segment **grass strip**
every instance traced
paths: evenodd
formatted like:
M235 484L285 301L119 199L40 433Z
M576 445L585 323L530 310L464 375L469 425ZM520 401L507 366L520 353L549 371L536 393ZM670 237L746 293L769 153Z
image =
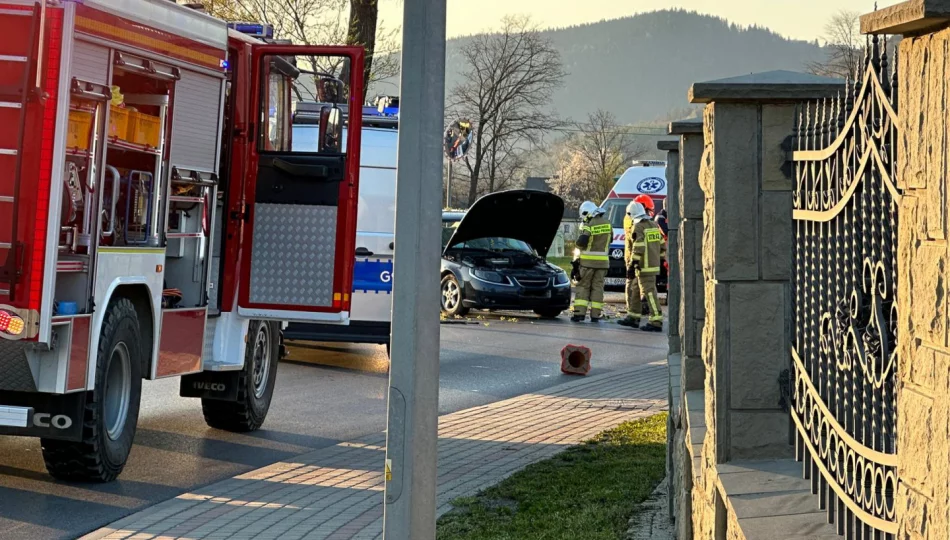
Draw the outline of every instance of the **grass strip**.
M453 501L454 509L439 520L437 540L557 540L616 540L624 537L631 516L665 476L666 412L644 419L628 422L602 433L593 439L546 460L532 465L477 495Z

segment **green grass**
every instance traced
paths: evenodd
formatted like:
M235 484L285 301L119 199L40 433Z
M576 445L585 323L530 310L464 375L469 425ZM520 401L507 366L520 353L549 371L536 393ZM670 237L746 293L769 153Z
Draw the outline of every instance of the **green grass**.
M548 257L547 261L561 268L570 275L571 267L572 257Z
M438 521L438 540L560 540L622 540L637 505L647 498L665 475L666 413L627 423L599 435L591 441L569 449L553 458L534 464L474 497L453 500L454 509Z

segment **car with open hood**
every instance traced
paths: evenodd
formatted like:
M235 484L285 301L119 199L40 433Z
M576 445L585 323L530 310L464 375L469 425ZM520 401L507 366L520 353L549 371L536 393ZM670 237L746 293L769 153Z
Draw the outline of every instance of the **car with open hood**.
M564 201L555 194L531 190L511 190L486 195L475 202L454 228L454 232L444 247L441 266L441 311L446 316L463 316L471 309L532 311L545 318L554 318L570 306L571 286L568 275L560 268L546 261L546 256L557 235L564 210Z

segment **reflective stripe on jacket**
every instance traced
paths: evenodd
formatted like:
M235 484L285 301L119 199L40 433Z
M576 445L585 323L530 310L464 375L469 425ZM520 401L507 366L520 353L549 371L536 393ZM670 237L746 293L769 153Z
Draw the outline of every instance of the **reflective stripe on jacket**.
M591 268L609 268L608 248L612 238L612 225L602 217L594 217L582 224L580 228L581 233L576 243L581 250L580 261L581 266Z
M625 230L625 261L628 268L635 262L639 264L640 272L646 274L659 274L661 260L666 254L666 243L661 230L654 222L644 219L632 226L632 230Z

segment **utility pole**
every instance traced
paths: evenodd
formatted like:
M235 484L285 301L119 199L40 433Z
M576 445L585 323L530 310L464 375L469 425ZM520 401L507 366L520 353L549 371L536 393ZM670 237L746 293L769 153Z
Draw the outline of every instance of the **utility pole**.
M385 540L435 540L440 325L439 320L439 265L441 246L441 209L442 139L444 125L446 10L446 0L404 0L404 11L398 152L391 362L388 410L384 534Z

